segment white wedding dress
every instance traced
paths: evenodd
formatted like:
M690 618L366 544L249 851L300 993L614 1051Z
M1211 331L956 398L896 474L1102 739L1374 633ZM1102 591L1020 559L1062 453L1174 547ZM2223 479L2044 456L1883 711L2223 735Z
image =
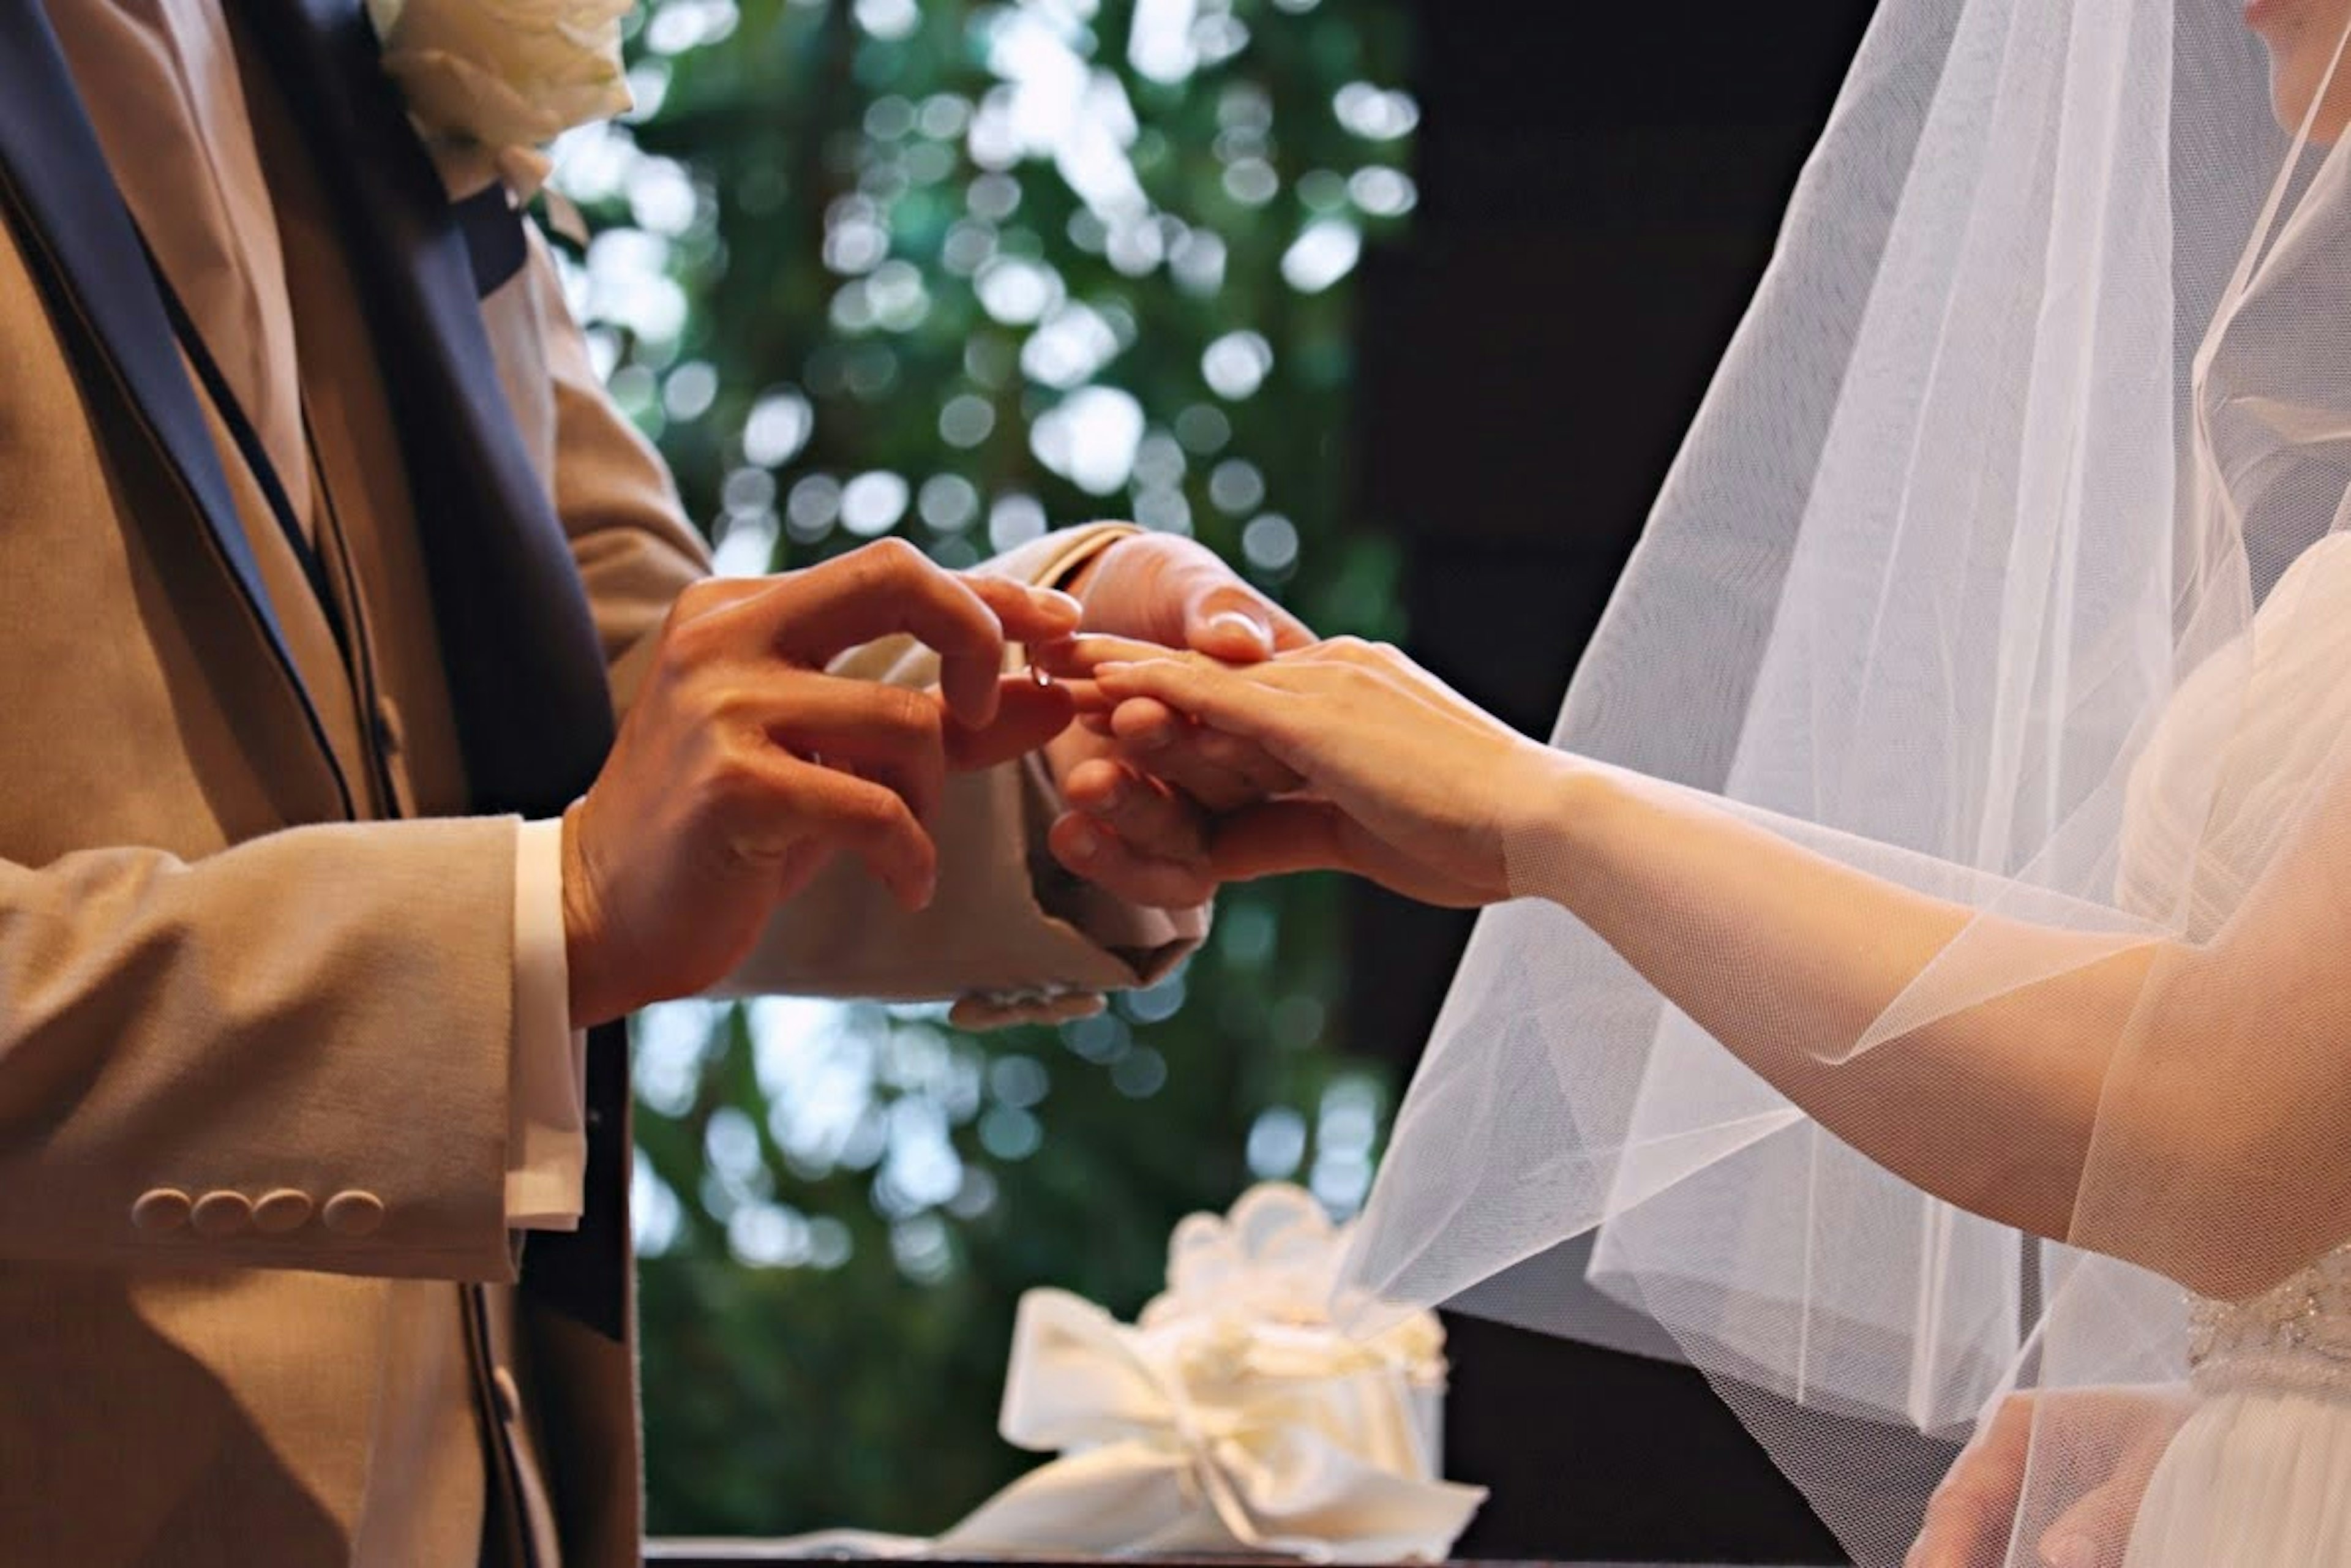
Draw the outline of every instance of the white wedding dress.
M2239 1302L2190 1301L2188 1357L2197 1403L2153 1475L2133 1532L2125 1568L2341 1568L2351 1563L2351 1246L2344 1247L2262 1296ZM2223 670L2188 680L2167 713L2139 773L2155 779L2168 762L2217 743L2233 753L2211 820L2191 825L2171 821L2155 802L2160 791L2135 788L2124 847L2124 903L2131 904L2134 869L2179 865L2180 832L2195 831L2205 841L2194 872L2192 935L2205 936L2220 911L2236 908L2284 801L2297 798L2351 719L2351 536L2335 534L2305 552L2273 590L2254 622L2255 653L2250 676ZM2351 1148L2309 1149L2310 1160L2351 1160ZM2345 1043L2345 1070L2351 1072L2351 1040Z
M2332 1568L2351 1563L2351 1248L2345 1248L2263 1297L2240 1303L2195 1302L2192 1362L2197 1405L2152 1477L2133 1535L2126 1568Z
M1963 1428L2017 1376L2051 1392L2159 1383L2198 1394L2143 1495L2126 1550L2105 1521L2097 1568L2351 1568L2351 1253L2334 1255L2257 1301L2195 1304L2146 1268L2049 1247L1934 1194L1974 1196L2043 1150L2046 1108L1984 1090L1987 1063L2118 1030L2079 1179L2081 1239L2131 1257L2170 1258L2210 1198L2210 1169L2169 1169L2157 1114L2182 1103L2337 1112L2305 1084L2351 1071L2351 986L2309 1007L2288 976L2351 974L2351 537L2311 546L2253 610L2246 588L2351 509L2351 133L2336 122L2351 73L2351 5L2234 5L2198 0L1884 0L1798 184L1764 277L1576 671L1553 739L1561 749L1687 792L1837 864L1968 913L1876 1013L1787 975L1792 946L1765 898L1746 922L1718 920L1696 873L1641 913L1642 941L1703 947L1706 1003L1755 1008L1743 1061L1560 900L1520 896L1485 914L1389 1135L1351 1284L1401 1309L1446 1301L1570 1338L1660 1348L1602 1305L1628 1307L1708 1376L1857 1562L1899 1568L1935 1481L1876 1428L1938 1435ZM2106 1434L2067 1420L2109 1401L2044 1404L2011 1568L2039 1563L2042 1533L2112 1472ZM1913 1184L1806 1112L1884 1088L1917 1131ZM2351 1134L2334 1127L2274 1150L2230 1193L2241 1207L2351 1171ZM2170 944L2124 983L2039 988L2158 935ZM1577 863L1543 847L1512 859L1513 892L1540 894ZM1605 365L1572 371L1569 392L1608 396ZM2276 861L2282 833L2307 829L2315 860ZM2241 928L2275 944L2209 962ZM2076 1030L2031 1010L2087 1007Z

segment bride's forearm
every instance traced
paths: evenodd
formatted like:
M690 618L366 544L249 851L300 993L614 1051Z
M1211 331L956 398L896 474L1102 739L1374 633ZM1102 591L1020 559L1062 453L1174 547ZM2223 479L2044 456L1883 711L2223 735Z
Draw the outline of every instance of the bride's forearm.
M2011 923L2009 937L2041 947L2039 968L2052 977L1945 1016L1856 1055L1851 1050L1886 1008L1976 915L1974 911L1866 874L1736 817L1690 792L1562 757L1551 801L1512 835L1512 885L1562 903L1702 1028L1839 1137L1913 1183L1974 1211L2052 1237L2066 1237L2107 1067L2155 949L2149 944L2117 951L2115 938Z

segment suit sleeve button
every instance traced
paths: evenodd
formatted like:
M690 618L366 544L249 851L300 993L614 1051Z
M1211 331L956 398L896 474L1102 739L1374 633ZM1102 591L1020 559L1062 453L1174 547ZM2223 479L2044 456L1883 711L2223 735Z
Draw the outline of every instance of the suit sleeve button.
M185 1192L174 1188L161 1187L145 1192L132 1206L131 1218L134 1228L142 1233L160 1235L175 1231L189 1223L193 1204Z
M243 1232L250 1226L253 1217L253 1205L242 1193L227 1190L214 1190L206 1193L194 1203L192 1212L192 1224L197 1234L209 1239L225 1238Z
M279 1235L299 1228L309 1218L314 1207L308 1194L295 1189L278 1188L265 1195L255 1207L253 1220L255 1228L266 1234Z
M370 1192L353 1189L339 1193L328 1201L321 1214L327 1229L339 1236L355 1238L369 1235L379 1228L385 1216L384 1205L377 1196Z

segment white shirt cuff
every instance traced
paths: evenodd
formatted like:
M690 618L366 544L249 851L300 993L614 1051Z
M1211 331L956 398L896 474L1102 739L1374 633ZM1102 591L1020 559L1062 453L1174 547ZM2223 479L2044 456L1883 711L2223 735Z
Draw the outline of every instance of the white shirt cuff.
M517 843L514 941L515 970L505 1207L508 1228L558 1230L576 1229L581 1214L585 1166L585 1032L570 1029L568 971L562 901L561 821L553 820L523 823Z

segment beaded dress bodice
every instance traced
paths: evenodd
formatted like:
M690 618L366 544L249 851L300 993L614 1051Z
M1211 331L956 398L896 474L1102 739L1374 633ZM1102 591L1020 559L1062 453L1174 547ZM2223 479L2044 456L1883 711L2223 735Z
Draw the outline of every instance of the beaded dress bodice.
M2337 1249L2261 1296L2232 1303L2191 1298L2189 1360L2199 1385L2207 1389L2252 1384L2325 1387L2351 1393L2351 1245Z

